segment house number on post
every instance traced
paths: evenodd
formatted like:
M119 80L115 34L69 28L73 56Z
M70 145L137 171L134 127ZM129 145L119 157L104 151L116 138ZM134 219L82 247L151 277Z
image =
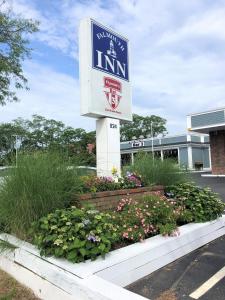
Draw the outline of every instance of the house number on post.
M117 127L117 125L112 123L110 123L110 128L116 129Z

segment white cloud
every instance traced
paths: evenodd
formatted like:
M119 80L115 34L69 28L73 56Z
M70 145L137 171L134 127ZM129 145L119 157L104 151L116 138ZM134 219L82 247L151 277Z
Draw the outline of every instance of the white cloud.
M39 114L45 116L45 117L63 121L67 125L78 127L82 127L88 130L92 130L94 127L94 118L92 121L88 118L80 116L79 89L79 85L78 80L68 75L58 73L48 67L34 63L28 62L25 67L25 72L29 82L30 90L28 91L22 90L17 93L21 101L17 103L10 103L3 107L0 106L1 122L7 122L18 117L30 118L34 114Z
M225 85L225 43L225 12L223 1L216 0L211 2L202 0L191 0L187 1L173 0L144 0L140 1L128 0L107 1L102 0L92 1L77 1L73 0L55 1L48 10L43 10L44 4L38 6L38 1L34 2L26 0L12 0L15 11L41 21L41 30L37 37L41 42L62 51L62 58L66 54L78 60L78 30L79 22L83 17L90 16L114 28L130 38L131 44L131 53L134 112L144 114L158 114L168 119L168 126L171 133L186 130L186 115L192 111L205 110L215 107L224 105ZM28 66L28 74L30 79L31 91L21 93L23 99L20 104L10 104L3 110L10 112L14 107L22 109L27 113L32 114L34 109L41 111L56 119L66 120L71 124L78 124L85 127L90 122L85 122L79 116L78 106L79 98L79 87L77 79L61 74L42 66L37 66L33 69ZM31 108L28 103L32 103ZM94 122L90 124L94 127Z
M169 31L162 35L161 39L159 41L159 45L165 46L170 43L180 42L185 39L196 37L194 36L200 37L211 38L209 37L217 38L223 40L225 39L225 32L223 29L225 26L225 7L221 7L206 12L200 15L195 15L190 17L184 26L173 31Z
M40 31L33 36L29 37L32 39L36 39L56 49L58 49L64 53L70 52L75 46L75 42L71 43L71 41L69 37L70 33L66 31L66 26L65 19L61 19L60 14L53 14L52 11L48 11L48 9L44 10L39 9L37 5L35 5L33 1L21 0L9 0L9 2L6 2L6 6L12 9L14 13L28 19L36 20L40 22L39 27ZM44 4L44 2L39 2L39 4Z
M134 79L137 91L137 98L139 94L142 100L140 105L152 113L155 109L162 110L160 115L168 119L169 130L172 132L179 130L184 131L186 127L186 114L195 111L200 111L224 105L224 101L225 87L223 83L225 62L221 62L219 58L210 59L202 56L196 57L186 60L176 56L166 55L161 57L160 65L157 61L148 61L144 64L142 64L137 76ZM180 127L173 126L174 120L179 120ZM150 77L145 77L139 74L145 74L148 72Z

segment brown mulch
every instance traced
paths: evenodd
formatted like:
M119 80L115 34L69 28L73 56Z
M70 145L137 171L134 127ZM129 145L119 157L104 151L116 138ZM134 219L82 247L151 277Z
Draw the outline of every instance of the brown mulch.
M0 300L39 300L41 299L37 298L31 290L18 283L16 280L11 277L6 273L1 270L0 271Z

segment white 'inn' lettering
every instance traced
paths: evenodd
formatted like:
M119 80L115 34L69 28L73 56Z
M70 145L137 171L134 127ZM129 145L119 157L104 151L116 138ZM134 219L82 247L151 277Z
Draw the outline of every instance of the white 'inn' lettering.
M126 73L126 65L125 63L121 64L119 61L104 54L104 56L102 51L96 50L97 52L97 64L96 66L107 71L111 71L117 75L122 75L125 79Z

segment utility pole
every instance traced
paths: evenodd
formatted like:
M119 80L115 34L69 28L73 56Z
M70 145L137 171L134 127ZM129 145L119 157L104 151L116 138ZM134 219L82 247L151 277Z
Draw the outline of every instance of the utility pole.
M18 140L18 135L13 135L11 136L15 137L15 142L16 156L16 169L18 164L17 161L18 163L18 147L17 146L18 142L17 144Z
M151 120L151 143L152 157L154 163L154 147L153 132L153 123Z

